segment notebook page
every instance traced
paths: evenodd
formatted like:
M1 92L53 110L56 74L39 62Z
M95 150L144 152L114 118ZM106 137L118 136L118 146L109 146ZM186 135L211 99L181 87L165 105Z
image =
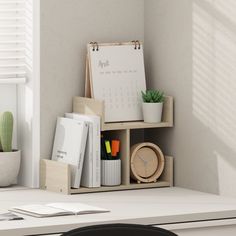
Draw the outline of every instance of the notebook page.
M47 206L52 207L58 209L62 209L68 212L73 212L75 214L81 214L98 213L109 212L109 210L93 206L85 204L79 203L50 203L52 204L47 204Z
M42 217L48 216L63 215L68 214L68 212L66 210L55 208L45 205L33 204L35 205L25 205L17 207L13 207L12 210L12 211L21 212L21 213L35 216Z

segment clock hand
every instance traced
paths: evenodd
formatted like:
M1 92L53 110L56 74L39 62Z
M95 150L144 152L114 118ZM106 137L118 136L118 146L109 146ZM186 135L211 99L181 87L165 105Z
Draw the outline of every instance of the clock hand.
M145 163L145 177L147 177L147 165Z
M146 160L145 160L140 156L137 154L138 157L145 163L146 163Z

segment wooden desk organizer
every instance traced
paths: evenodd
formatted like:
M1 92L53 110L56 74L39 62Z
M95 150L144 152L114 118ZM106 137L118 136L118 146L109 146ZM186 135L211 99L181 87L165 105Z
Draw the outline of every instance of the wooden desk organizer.
M158 123L147 123L140 121L127 122L105 123L104 120L105 115L104 112L104 102L90 98L78 97L74 97L73 102L73 112L90 115L99 115L101 118L101 131L107 135L105 136L111 139L119 139L121 142L120 158L121 157L121 186L106 187L104 186L97 188L86 188L72 189L70 183L70 165L49 160L41 160L40 175L40 188L58 192L69 194L95 192L121 190L147 188L162 187L168 187L173 186L173 158L169 156L165 156L165 166L162 174L156 183L142 183L132 182L130 175L130 147L133 140L131 140L131 131L137 129L156 128L173 127L173 97L167 96L166 95L163 107L162 122Z

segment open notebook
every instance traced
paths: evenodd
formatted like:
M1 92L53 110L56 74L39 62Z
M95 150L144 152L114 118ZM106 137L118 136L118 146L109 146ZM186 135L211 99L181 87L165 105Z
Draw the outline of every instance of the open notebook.
M55 216L74 215L89 214L96 213L100 213L109 212L109 210L84 204L78 203L53 203L49 204L43 205L38 204L30 205L25 205L17 207L13 207L10 211L17 212L23 214L29 215L35 217L50 217Z
M23 217L17 215L10 212L6 212L4 213L0 213L0 221L9 221L18 220L22 220L25 218L21 218Z

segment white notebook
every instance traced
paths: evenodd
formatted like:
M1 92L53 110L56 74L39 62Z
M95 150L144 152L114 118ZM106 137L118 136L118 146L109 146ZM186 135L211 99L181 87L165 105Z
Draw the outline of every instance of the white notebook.
M71 186L74 188L80 188L80 183L82 171L84 157L86 142L87 141L88 123L85 121L73 120L73 119L58 117L57 122L55 135L52 156L52 160L63 162L67 163L71 165L71 174L72 172L71 181Z
M80 120L87 121L89 125L87 142L86 145L84 161L81 180L81 186L88 187L100 187L101 185L101 168L100 147L100 118L99 116L91 115L87 115L75 113L67 113L66 112L65 117L72 118L78 120Z
M13 208L9 210L11 211L35 217L50 217L54 216L75 215L88 214L109 212L109 210L85 204L79 203L51 203L49 204L43 205L39 204L27 205L13 207Z

